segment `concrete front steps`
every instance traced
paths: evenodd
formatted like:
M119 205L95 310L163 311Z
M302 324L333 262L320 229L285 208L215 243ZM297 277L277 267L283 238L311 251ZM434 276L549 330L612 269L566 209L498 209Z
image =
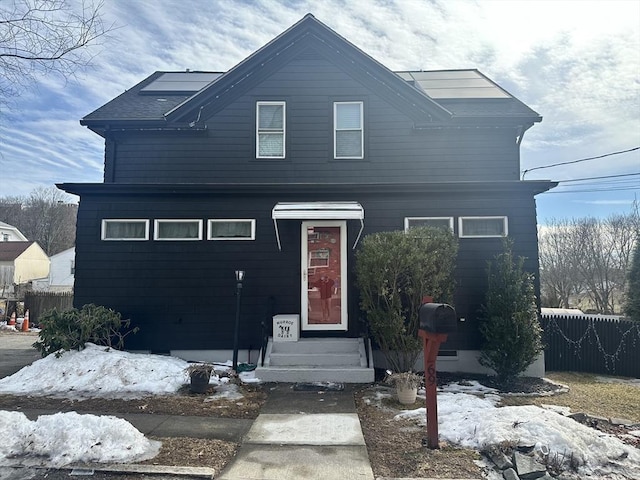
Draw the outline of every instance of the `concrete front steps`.
M259 362L256 372L256 376L265 382L287 382L291 383L312 382L364 383L370 383L374 381L374 373L371 352L367 352L368 347L363 338L302 338L295 342L275 342L270 337L266 350L264 365Z

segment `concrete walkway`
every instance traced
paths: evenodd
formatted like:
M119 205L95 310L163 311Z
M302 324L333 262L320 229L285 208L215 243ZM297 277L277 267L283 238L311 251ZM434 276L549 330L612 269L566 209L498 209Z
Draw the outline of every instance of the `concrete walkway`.
M118 414L145 435L171 437L214 438L241 443L238 453L224 471L215 477L224 480L287 480L291 479L320 480L370 480L374 479L356 409L353 392L355 387L347 384L342 390L325 390L317 386L294 388L294 384L267 384L268 398L256 420L215 418L149 414ZM10 375L41 357L30 345L38 339L37 334L11 333L4 332L0 337L0 378ZM20 409L33 421L40 415L55 413L36 409ZM99 415L102 412L84 412Z
M290 384L272 384L266 403L246 436L235 458L219 476L220 480L280 480L297 479L320 480L370 480L374 479L355 406L352 387L347 385L343 391L298 391Z

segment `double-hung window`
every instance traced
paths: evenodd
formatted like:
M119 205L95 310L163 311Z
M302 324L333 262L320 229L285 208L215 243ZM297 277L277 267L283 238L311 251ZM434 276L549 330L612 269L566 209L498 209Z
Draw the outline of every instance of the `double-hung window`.
M257 102L256 121L256 158L285 158L286 106L285 102L279 101L262 101Z
M334 102L334 159L360 159L364 158L363 102Z

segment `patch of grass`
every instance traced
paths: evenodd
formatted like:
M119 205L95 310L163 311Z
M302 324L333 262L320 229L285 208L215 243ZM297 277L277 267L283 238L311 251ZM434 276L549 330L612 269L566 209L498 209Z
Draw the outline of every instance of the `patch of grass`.
M549 397L503 397L502 405L549 404L570 407L572 412L582 412L592 415L608 418L621 418L640 423L640 387L626 383L615 383L603 382L598 380L599 375L571 372L549 372L546 377L556 382L569 386L570 392Z

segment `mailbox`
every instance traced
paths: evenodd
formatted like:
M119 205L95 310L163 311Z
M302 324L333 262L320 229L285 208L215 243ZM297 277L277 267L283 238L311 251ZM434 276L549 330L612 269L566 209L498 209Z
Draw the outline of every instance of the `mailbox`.
M420 329L430 333L445 334L455 332L457 328L457 320L456 313L453 307L447 304L429 303L424 303L419 310Z

